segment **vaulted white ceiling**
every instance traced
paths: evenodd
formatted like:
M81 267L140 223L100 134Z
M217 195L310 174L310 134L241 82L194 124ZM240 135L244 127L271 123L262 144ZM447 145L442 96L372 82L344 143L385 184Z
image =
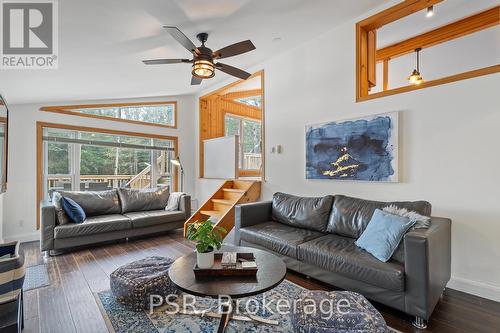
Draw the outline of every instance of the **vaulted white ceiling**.
M256 50L241 56L225 59L225 63L245 69L305 41L388 1L382 0L225 0L59 0L59 68L55 70L0 70L0 90L10 104L56 101L70 101L186 94L192 94L230 76L218 71L216 78L196 87L190 86L190 66L185 64L146 66L140 60L152 58L185 58L190 54L162 29L163 24L177 26L198 45L195 37L198 32L206 32L210 34L207 46L215 50L232 43L250 38L256 46ZM326 55L318 54L318 62Z

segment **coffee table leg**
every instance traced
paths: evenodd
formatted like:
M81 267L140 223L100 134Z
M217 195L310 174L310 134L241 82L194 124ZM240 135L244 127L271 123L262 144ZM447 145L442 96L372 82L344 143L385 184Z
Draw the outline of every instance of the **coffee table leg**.
M224 305L222 306L223 312L221 315L221 317L218 328L217 333L221 333L225 332L227 325L233 314L234 308L236 305L235 301L232 301L231 305Z

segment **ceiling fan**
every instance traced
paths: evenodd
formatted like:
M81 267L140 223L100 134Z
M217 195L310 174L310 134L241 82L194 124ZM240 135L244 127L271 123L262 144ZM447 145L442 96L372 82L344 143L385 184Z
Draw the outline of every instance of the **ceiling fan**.
M245 53L253 50L256 48L250 40L248 40L233 44L218 50L214 51L204 45L208 38L208 33L201 33L197 35L197 39L203 44L197 48L191 40L184 35L177 27L165 26L164 27L174 39L175 39L193 55L193 59L162 59L142 60L147 65L171 64L180 63L192 63L192 76L191 85L197 85L201 84L202 80L211 78L215 76L215 68L230 75L243 79L249 78L251 74L235 67L214 61L220 59L227 58Z

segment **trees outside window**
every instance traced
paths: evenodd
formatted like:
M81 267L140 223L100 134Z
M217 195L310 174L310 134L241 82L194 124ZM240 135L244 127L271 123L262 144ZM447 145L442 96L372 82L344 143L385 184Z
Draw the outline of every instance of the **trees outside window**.
M225 117L225 136L239 135L239 152L240 156L239 161L239 165L240 169L253 170L259 170L261 167L261 123L260 121L227 114Z
M141 188L160 186L172 186L173 176L170 161L174 156L174 144L172 140L125 136L102 133L52 129L45 128L43 136L44 144L44 180L46 196L51 197L53 191L58 190L103 190L120 187Z

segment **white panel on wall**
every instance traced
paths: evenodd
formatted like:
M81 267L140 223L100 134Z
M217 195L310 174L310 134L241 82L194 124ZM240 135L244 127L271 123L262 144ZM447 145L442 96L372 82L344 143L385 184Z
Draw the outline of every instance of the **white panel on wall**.
M212 178L233 179L237 178L238 166L238 136L226 136L226 137L204 140L204 178Z

